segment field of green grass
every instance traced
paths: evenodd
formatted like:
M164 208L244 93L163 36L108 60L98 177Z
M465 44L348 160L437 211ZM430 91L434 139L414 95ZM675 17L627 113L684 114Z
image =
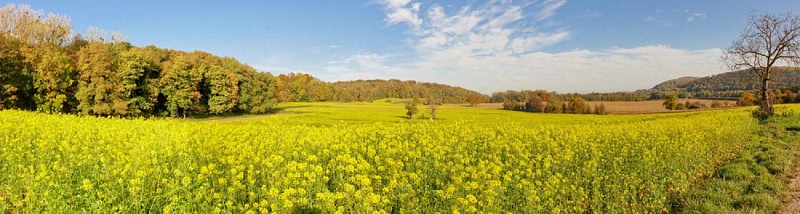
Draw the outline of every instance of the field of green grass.
M529 113L451 105L440 106L438 120L405 118L404 103L382 100L370 103L279 103L274 114L190 119L125 119L54 115L17 111L0 111L0 172L0 211L7 213L142 212L171 213L212 212L411 213L562 212L643 213L703 210L722 210L755 200L767 205L751 210L775 210L776 202L754 196L728 203L712 197L726 194L707 186L706 179L721 177L719 170L740 157L743 150L754 149L754 141L763 139L760 126L746 108L663 114L629 115L586 115ZM784 167L792 162L785 154L768 163ZM782 105L780 112L800 112L800 105ZM793 116L780 123L790 127L798 117ZM791 144L777 144L776 148L791 149ZM420 113L427 113L427 106L419 105ZM781 194L780 188L769 193Z

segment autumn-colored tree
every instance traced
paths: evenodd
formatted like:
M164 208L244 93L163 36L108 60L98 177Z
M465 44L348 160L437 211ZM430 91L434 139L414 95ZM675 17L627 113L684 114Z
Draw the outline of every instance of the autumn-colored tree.
M45 15L44 11L31 9L28 5L18 5L10 4L0 8L0 33L5 34L5 36L17 38L24 44L33 46L39 44L44 44L63 45L67 40L71 32L71 28L68 17L52 14Z
M789 90L785 92L785 97L784 95L783 102L786 103L792 103L797 101L794 101L798 98L797 93L794 92L790 90Z
M124 84L118 73L119 64L118 55L122 50L127 49L126 44L120 43L110 43L92 42L79 51L78 56L77 68L79 76L78 81L78 89L75 95L77 99L80 103L77 108L82 114L99 115L128 115L128 104L125 98L126 89Z
M33 109L37 102L46 105L43 109L58 109L64 102L66 98L47 88L37 89L37 85L44 87L49 83L53 83L54 77L50 76L41 78L37 77L39 73L52 74L62 72L71 72L59 55L60 46L66 42L71 30L68 17L52 14L45 15L44 11L32 9L28 6L10 4L0 9L0 48L3 65L0 69L4 70L0 76L0 105L14 108ZM46 92L52 97L47 98Z
M36 76L34 85L37 91L34 99L37 105L39 111L50 113L63 112L69 96L73 96L72 87L76 77L69 56L58 47L55 46L39 47L46 50L41 52L36 68Z
M20 50L21 43L16 39L4 36L0 33L0 109L7 109L16 108L31 109L33 105L32 100L33 83L32 65L25 62L25 57Z
M538 95L532 95L525 104L525 107L526 111L533 112L544 112L546 104L546 101Z
M474 94L467 97L467 102L468 102L470 106L474 107L479 105L481 103L485 102L484 96L479 94Z
M309 95L308 91L310 83L316 79L308 74L298 73L290 73L288 74L282 74L278 76L277 81L277 88L278 92L277 97L279 101L286 102L309 101Z
M567 108L567 113L578 114L591 113L590 108L583 98L579 97L573 97L575 98L571 99Z
M736 103L737 106L749 106L754 105L755 99L754 94L749 92L742 92Z

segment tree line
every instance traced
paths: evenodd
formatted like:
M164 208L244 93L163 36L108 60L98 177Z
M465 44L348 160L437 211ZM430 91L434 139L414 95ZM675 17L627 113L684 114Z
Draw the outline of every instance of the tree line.
M536 96L543 98L548 98L560 101L570 100L579 97L587 101L643 101L647 100L651 93L647 91L621 92L608 92L604 93L598 92L594 92L582 94L578 93L559 93L554 91L536 90L524 90L518 91L512 90L508 90L503 92L495 92L490 96L488 100L493 103L516 102L525 102Z
M594 114L605 114L606 110L605 105L601 103L594 106L590 106L581 94L574 93L570 94L560 94L556 92L550 92L543 90L528 90L516 91L511 90L504 92L497 92L492 94L490 101L503 103L503 109L508 110L548 113ZM610 95L614 93L607 93L604 95ZM593 95L598 95L601 93L596 93Z
M458 87L451 86L443 84L421 82L410 80L403 81L395 79L385 80L364 80L342 81L330 83L322 81L308 74L296 73L291 73L287 74L282 74L277 77L278 81L277 100L287 102L316 101L339 101L343 102L366 101L370 101L387 98L397 98L406 99L436 97L438 102L443 103L451 103L478 102L482 102L486 99L484 95L474 91Z
M202 51L189 52L158 48L154 46L136 47L124 41L119 34L111 34L91 28L87 36L72 35L68 17L51 14L45 16L42 11L36 11L27 6L10 5L0 9L0 71L0 109L22 109L53 113L77 113L87 115L114 116L146 116L161 115L173 117L240 112L251 113L263 113L271 107L276 81L272 74L260 72L232 58L216 56Z

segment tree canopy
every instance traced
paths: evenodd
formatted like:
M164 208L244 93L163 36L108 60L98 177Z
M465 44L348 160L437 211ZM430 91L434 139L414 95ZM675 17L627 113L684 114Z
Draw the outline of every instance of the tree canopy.
M109 34L97 29L90 29L88 36L72 35L68 17L53 15L44 16L42 11L35 11L26 6L9 5L0 9L0 81L0 109L12 108L34 110L51 113L60 112L107 116L145 116L158 115L181 116L234 113L259 113L267 111L274 102L275 79L271 74L260 72L231 58L224 58L200 51L188 52L158 48L154 46L136 47L124 41L120 33Z

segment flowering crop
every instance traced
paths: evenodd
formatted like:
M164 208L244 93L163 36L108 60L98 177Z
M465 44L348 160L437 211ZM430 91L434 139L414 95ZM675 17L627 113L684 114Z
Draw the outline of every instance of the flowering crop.
M499 123L488 126L473 121L441 122L352 124L341 122L328 126L296 125L289 117L227 124L163 120L134 120L52 115L15 111L0 111L0 210L7 212L176 212L180 213L195 212L268 212L317 211L342 213L389 212L414 213L450 212L455 213L512 212L517 213L565 212L570 213L597 212L621 213L667 212L670 199L683 193L696 181L713 173L714 168L730 158L745 145L756 124L744 110L726 110L619 121L554 125L531 123Z

